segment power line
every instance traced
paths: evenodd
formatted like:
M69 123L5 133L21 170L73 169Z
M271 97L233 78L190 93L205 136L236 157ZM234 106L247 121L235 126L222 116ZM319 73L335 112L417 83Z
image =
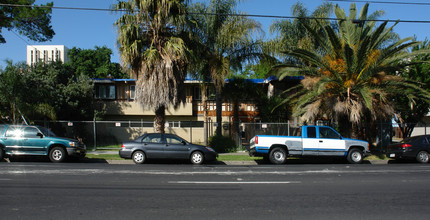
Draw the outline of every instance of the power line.
M229 14L207 13L190 13L188 14L201 15L224 16L250 17L263 18L289 19L303 19L322 20L326 20L335 21L346 20L344 19L335 18L313 17L308 17L286 16L267 15L247 14ZM124 12L128 10L105 9L95 8L88 8L66 7L50 6L30 5L26 5L8 4L0 3L0 6L15 7L29 7L46 8L55 9L78 10L95 11ZM386 20L380 19L366 19L364 20L356 20L359 21L367 21L384 22L386 21L392 23L430 23L430 20L403 20L397 19L399 20L384 19ZM350 2L362 2L360 1L355 1L351 0ZM329 0L332 1L342 1L340 0ZM348 0L344 0L345 2ZM364 2L366 1L361 1Z
M11 32L23 41L29 46L33 47L35 50L36 48L28 43L28 41L27 41L14 31L12 30L8 30Z
M384 4L393 4L410 5L425 5L430 6L430 3L422 2L402 2L384 1L373 1L355 0L328 0L326 1L335 2L352 2L367 3Z

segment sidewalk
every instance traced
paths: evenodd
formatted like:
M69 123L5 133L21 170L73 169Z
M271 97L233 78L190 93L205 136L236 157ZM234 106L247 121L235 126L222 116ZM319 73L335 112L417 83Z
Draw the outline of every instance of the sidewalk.
M255 161L219 161L219 160L213 163L213 164L234 165L257 165L259 164ZM135 163L131 160L122 159L124 160L104 160L109 164L133 164ZM388 160L366 160L365 158L364 163L368 163L374 165L384 165L388 164ZM96 154L101 155L118 154L118 151L88 151L87 154ZM248 155L248 153L243 151L242 152L228 153L220 153L220 155Z

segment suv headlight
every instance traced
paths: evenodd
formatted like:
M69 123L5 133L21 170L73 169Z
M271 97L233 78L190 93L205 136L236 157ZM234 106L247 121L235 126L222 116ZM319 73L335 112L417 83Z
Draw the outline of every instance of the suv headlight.
M69 145L72 147L77 147L78 145L78 143L76 142L69 142Z

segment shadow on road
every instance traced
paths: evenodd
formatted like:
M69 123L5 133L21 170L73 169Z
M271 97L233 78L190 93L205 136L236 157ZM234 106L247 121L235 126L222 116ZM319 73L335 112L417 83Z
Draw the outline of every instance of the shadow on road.
M287 159L286 165L287 164L350 164L343 158L324 158L318 157L314 158L310 157L306 157L304 158L295 158ZM259 165L271 165L270 160L261 159L259 160L255 160L255 162ZM364 164L371 164L369 161L365 160L361 163Z
M14 157L9 157L2 160L0 160L0 162L51 162L48 157L44 156L12 156ZM108 162L104 159L86 158L81 159L75 158L69 158L63 163L106 163Z

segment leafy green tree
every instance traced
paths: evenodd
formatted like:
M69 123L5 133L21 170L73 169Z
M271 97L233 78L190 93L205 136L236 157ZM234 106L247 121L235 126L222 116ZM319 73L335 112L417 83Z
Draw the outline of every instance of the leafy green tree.
M410 137L414 128L417 123L421 122L424 117L429 111L430 105L427 100L417 99L416 97L396 96L394 99L396 115L395 119L398 124L403 137L404 138ZM411 65L399 71L401 76L408 80L411 80L419 82L417 85L426 90L429 91L430 81L430 65L428 62L430 59L430 53L427 53L414 56L409 60L401 62L407 62L411 63ZM427 40L417 45L412 48L412 51L418 51L423 50L430 51L430 45L428 40ZM412 95L415 93L407 92L405 93Z
M189 9L191 20L195 22L195 27L191 26L191 33L197 35L195 45L194 51L198 59L197 64L197 71L200 75L202 80L207 81L212 81L215 85L217 93L217 130L216 134L221 135L221 124L222 120L221 115L222 105L220 96L222 87L227 76L231 75L231 69L236 70L241 69L244 61L253 61L262 55L260 42L254 40L251 38L262 30L259 23L244 16L229 16L229 14L244 14L237 11L237 0L211 0L208 5L203 3L197 3L192 5ZM207 109L205 95L206 89L202 88L202 100L204 109Z
M414 41L410 42L411 37L390 43L392 27L386 29L387 21L378 26L372 21L366 21L368 8L368 4L364 5L358 16L355 4L351 4L349 17L346 15L343 9L336 5L335 12L338 19L338 29L334 29L333 26L321 24L320 30L324 33L318 33L308 25L304 25L321 47L320 51L301 49L289 50L285 53L311 65L289 65L279 66L278 71L280 78L290 75L296 75L301 74L305 77L298 86L292 89L300 89L297 93L284 100L293 104L293 116L301 116L302 120L312 122L319 118L327 118L338 123L340 130L348 136L359 137L359 127L363 125L364 121L370 123L380 120L390 120L394 113L393 96L407 96L410 100L430 98L430 94L415 83L405 80L395 72L410 64L399 62L420 53L418 52L407 53L406 49L418 44Z
M29 67L25 63L21 63L14 65L10 61L5 69L1 71L0 80L0 101L2 118L12 123L18 123L23 115L28 121L41 120L47 118L54 120L58 119L63 120L85 120L92 119L94 114L93 105L93 86L89 78L85 76L75 77L73 70L59 62L44 64L40 63L34 67Z
M32 91L21 99L26 103L46 103L53 107L56 114L56 119L65 120L92 120L94 112L93 107L93 86L90 79L86 76L80 76L76 77L73 69L68 66L64 65L60 62L55 62L48 64L39 64L34 67L29 69L23 77L25 87L25 91ZM26 114L33 119L43 119L43 115L41 115L37 112Z
M8 61L7 67L1 71L0 80L0 98L2 119L10 123L16 124L26 119L30 114L35 113L48 117L55 120L56 116L55 112L52 106L47 103L37 99L30 102L26 100L32 94L29 89L33 89L38 87L29 87L32 85L27 85L25 78L30 68L24 63L20 63L15 65L10 61Z
M105 78L109 77L116 78L128 78L127 74L122 71L121 66L117 63L112 63L111 60L112 50L106 46L100 47L96 46L95 49L83 49L74 47L68 51L68 55L71 61L65 65L70 65L74 70L78 76L81 75L85 75L91 78Z
M155 132L165 133L165 111L166 107L171 106L178 107L180 103L184 101L183 86L187 69L189 53L183 33L183 25L185 20L186 6L186 0L129 0L127 1L118 1L118 3L113 5L113 9L122 10L122 15L115 23L118 33L117 42L122 63L132 74L136 79L136 96L135 100L145 109L151 109L155 111Z
M19 34L23 35L31 40L41 42L47 41L52 39L55 34L50 23L51 23L51 15L52 9L47 7L53 7L53 2L41 6L49 6L44 8L34 7L24 7L2 6L0 8L0 43L6 43L6 39L1 35L2 29L5 28L9 30L17 30ZM33 6L35 1L36 0L0 0L0 3L5 4L24 5Z

